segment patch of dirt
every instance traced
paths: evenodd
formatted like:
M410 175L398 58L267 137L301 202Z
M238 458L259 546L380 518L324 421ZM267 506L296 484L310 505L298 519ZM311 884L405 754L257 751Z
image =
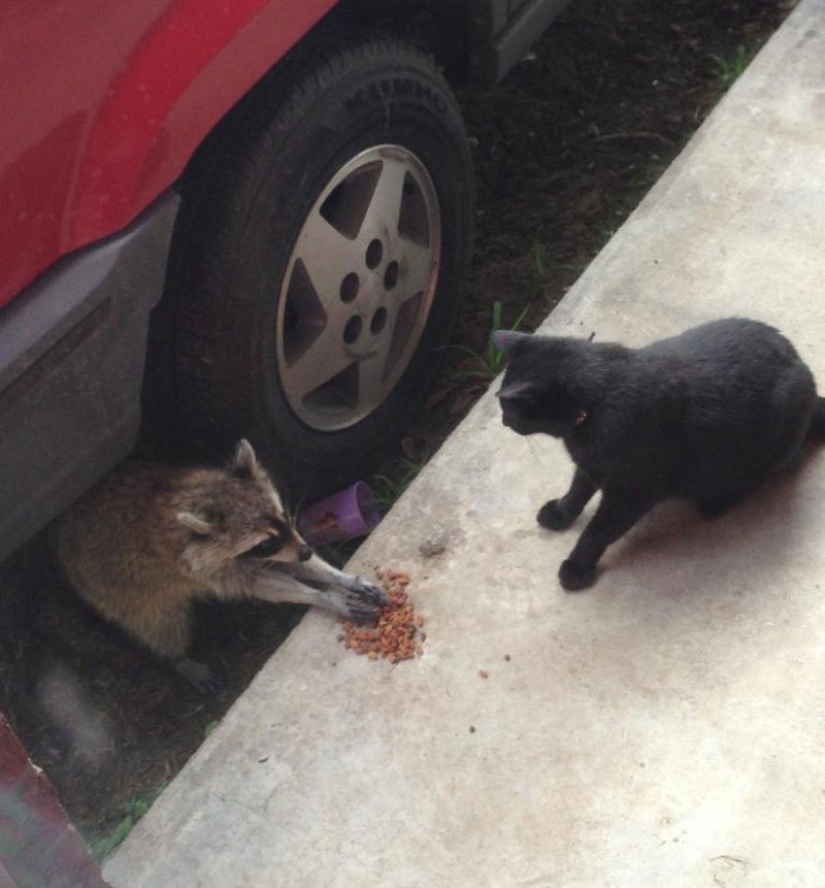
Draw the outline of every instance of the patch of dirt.
M380 470L399 484L432 454L490 382L481 362L494 321L494 303L501 303L501 326L532 329L545 317L696 130L741 66L775 30L794 3L764 0L572 0L570 12L545 35L528 58L497 89L460 95L473 142L479 191L476 256L455 348L422 416L412 423L402 451ZM36 762L53 778L73 822L92 840L123 833L159 787L172 778L301 617L302 609L254 603L204 605L198 612L195 656L217 665L225 675L223 691L207 699L163 665L84 608L49 567L44 541L39 538L0 568L0 703Z
M797 3L766 0L617 0L572 0L568 14L556 21L530 55L494 90L461 94L462 106L474 146L478 199L475 257L456 349L444 375L431 396L426 416L412 428L405 444L406 459L415 465L426 460L488 384L483 363L468 352L483 356L494 324L493 305L501 302L501 327L532 330L541 323L688 141L742 69Z

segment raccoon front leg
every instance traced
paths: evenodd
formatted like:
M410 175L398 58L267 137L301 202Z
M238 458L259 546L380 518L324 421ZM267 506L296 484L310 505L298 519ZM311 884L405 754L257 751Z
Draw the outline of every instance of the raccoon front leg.
M326 585L330 580L315 580L323 584L322 589L307 585L293 574L294 563L289 565L289 573L282 564L257 581L253 593L256 597L275 603L288 603L305 604L322 608L359 623L366 623L376 620L380 609L388 600L383 590L359 582L351 584L350 589L340 585Z
M537 516L537 521L541 526L554 530L562 530L568 528L581 513L598 488L596 484L577 467L574 474L569 491L561 498L547 502L540 510Z
M349 574L335 567L313 552L312 556L305 561L300 561L290 566L292 575L299 579L312 583L323 583L328 585L341 586L345 589L379 600L381 604L387 604L387 595L381 587L372 583L368 583L353 574Z
M333 587L338 587L346 592L361 597L368 603L377 608L385 606L389 603L389 599L385 591L375 584L364 581L360 577L341 571L330 564L314 553L308 560L289 565L290 573L298 579L306 582Z
M569 592L578 591L592 585L595 578L596 566L607 547L620 538L648 512L656 500L637 497L626 491L605 490L597 511L585 528L570 555L562 564L559 571L559 579L564 589Z

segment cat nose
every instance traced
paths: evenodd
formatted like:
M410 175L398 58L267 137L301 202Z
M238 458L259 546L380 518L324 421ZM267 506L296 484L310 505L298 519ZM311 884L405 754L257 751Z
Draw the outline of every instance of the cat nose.
M308 561L312 557L314 553L313 549L309 546L305 544L301 547L299 551L298 556L299 561L304 562Z

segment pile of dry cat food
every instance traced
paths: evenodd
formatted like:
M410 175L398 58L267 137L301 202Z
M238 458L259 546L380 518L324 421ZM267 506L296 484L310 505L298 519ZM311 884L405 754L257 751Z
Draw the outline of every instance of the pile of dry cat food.
M378 570L375 575L390 599L390 603L381 609L377 623L373 626L358 625L350 621L343 621L344 633L340 638L348 648L359 654L365 654L371 659L385 658L394 664L423 654L422 642L427 638L422 629L425 619L420 615L416 615L412 603L408 600L407 587L411 579L406 573L389 570Z

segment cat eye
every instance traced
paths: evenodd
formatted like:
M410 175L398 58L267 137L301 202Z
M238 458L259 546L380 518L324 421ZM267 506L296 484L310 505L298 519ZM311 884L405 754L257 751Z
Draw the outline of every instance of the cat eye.
M275 536L269 536L261 542L243 553L243 557L258 558L266 558L271 557L278 553L283 546L283 541L281 537Z

